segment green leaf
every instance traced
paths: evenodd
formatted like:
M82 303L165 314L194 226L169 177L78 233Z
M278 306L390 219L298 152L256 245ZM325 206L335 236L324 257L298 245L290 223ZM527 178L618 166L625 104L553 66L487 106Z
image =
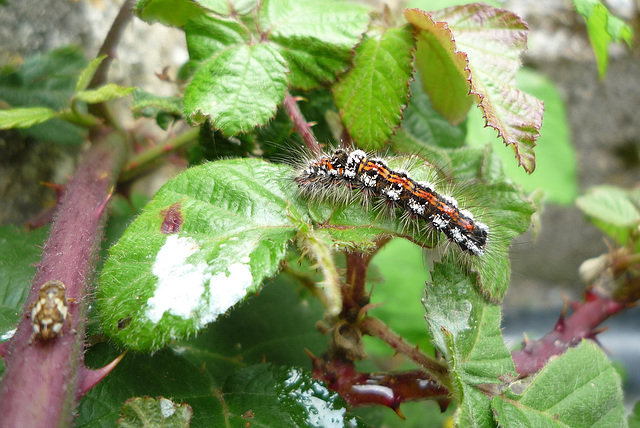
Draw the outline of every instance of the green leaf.
M427 284L426 296L423 302L426 313L426 320L435 345L444 355L449 365L452 378L452 394L459 404L455 418L457 426L480 426L487 427L496 426L491 413L489 398L474 386L482 384L500 384L503 378L516 375L515 368L509 351L506 347L500 330L501 311L498 305L489 303L477 292L476 276L464 274L455 264L446 265L436 262L431 277L431 282Z
M533 70L523 68L518 71L518 86L543 101L545 105L545 117L536 148L536 163L538 167L535 174L527 174L512 162L513 157L512 153L499 149L503 143L502 139L496 136L494 131L489 128L484 128L485 121L480 110L471 110L467 122L468 135L467 142L472 147L483 147L490 141L495 152L502 160L506 175L518 183L526 193L531 193L538 189L544 190L546 201L565 205L572 204L578 194L576 154L571 141L569 126L566 110L561 97L553 82Z
M79 77L76 84L75 91L77 92L85 90L87 88L101 63L107 58L107 55L103 55L96 58L89 62L87 66L82 72Z
M472 275L466 275L454 266L435 263L431 281L427 286L424 303L427 324L434 339L435 346L444 354L454 377L454 393L460 401L463 395L459 388L461 384L472 385L501 383L499 376L517 375L509 350L505 346L500 328L501 312L499 305L487 302L478 292L475 287L476 278Z
M196 367L202 367L215 384L221 386L230 372L240 367L265 361L276 364L311 368L311 362L304 350L308 349L317 356L326 350L328 339L320 334L316 328L316 322L323 317L324 309L319 300L308 291L301 289L300 283L287 275L279 275L273 282L266 285L257 297L248 299L246 303L233 310L227 317L221 318L193 339L172 344L172 348Z
M491 399L474 387L464 384L462 386L464 399L454 415L455 426L460 427L480 427L485 428L498 427L494 418L491 407Z
M422 89L428 94L435 109L439 112L454 125L462 122L473 102L473 98L469 96L469 90L468 61L463 52L459 52L452 41L453 37L445 22L438 22L429 15L417 9L405 11L405 18L416 28L416 67L422 78Z
M43 228L32 231L26 231L15 226L0 226L0 342L6 341L10 337L9 333L14 329L18 321L31 286L32 280L36 270L35 265L39 259L42 251L42 246L49 232L47 228Z
M188 0L138 0L134 8L134 13L141 19L150 23L159 22L165 25L183 28L188 20L198 16L204 13L204 9L200 8L195 2Z
M577 198L576 203L581 210L590 218L593 223L609 236L615 239L618 245L625 245L631 236L635 235L640 219L640 210L638 193L633 191L627 191L617 187L604 185L592 188L584 195Z
M77 78L88 63L80 49L68 47L54 50L44 55L37 55L26 59L24 64L19 68L6 67L0 70L0 99L14 107L47 107L57 111L69 106L69 101L75 90ZM30 136L40 141L48 141L56 144L77 145L82 143L85 133L83 129L54 117L49 121L21 130L23 134Z
M178 404L162 397L156 399L148 397L136 397L126 401L123 407L121 416L118 421L118 427L125 428L151 427L170 428L186 428L190 426L190 421L193 415L193 411L189 405L185 404Z
M312 378L311 374L297 368L274 367L265 364L248 367L238 371L229 377L223 388L223 396L229 412L229 423L239 427L249 419L254 424L264 426L355 427L367 426L362 421L349 414L345 404L337 393L329 391L323 383Z
M257 3L257 0L235 0L231 1L227 0L193 0L199 5L219 15L229 15L233 12L240 15L245 15L251 12L255 7Z
M314 353L326 348L326 341L313 326L323 311L316 299L301 301L296 292L297 285L276 281L256 298L218 323L196 339L174 345L172 350L162 350L152 356L129 353L112 373L84 397L80 405L77 426L113 426L123 401L128 397L141 395L170 396L174 402L186 402L194 409L192 427L225 426L225 420L231 420L230 426L243 426L248 421L253 426L334 426L321 423L312 424L313 416L332 415L351 421L352 417L345 412L344 405L337 395L326 390L323 384L312 379L306 370L281 368L259 363L265 359L271 363L310 366L310 360L303 350L308 345ZM90 349L86 357L89 367L100 367L118 354L105 344L98 344ZM277 417L286 422L272 422Z
M503 395L494 397L492 405L498 422L501 426L568 426L583 427L600 426L604 427L625 426L624 409L622 401L621 379L609 360L598 346L590 341L584 340L578 347L569 349L557 359L553 359L527 384L521 394L513 392L522 388L518 383Z
M105 85L93 90L86 90L80 91L75 94L75 99L91 104L109 101L127 96L137 89L133 87L124 87L114 84L107 84Z
M134 353L128 353L118 367L102 382L83 399L79 408L80 416L76 426L92 425L89 421L100 421L104 427L114 426L124 400L133 396L149 395L154 396L171 396L174 401L185 401L194 408L193 426L218 426L210 421L221 417L222 408L216 394L221 390L229 375L240 368L265 361L278 365L299 366L311 369L311 361L303 349L307 348L317 356L327 348L327 339L317 331L315 324L323 315L323 306L309 293L301 292L300 284L279 276L274 282L267 285L259 295L211 325L201 334L191 340L172 343L171 349L161 350L152 357ZM89 350L85 360L90 367L101 367L119 354L118 350L102 345L97 345Z
M185 108L188 121L193 125L201 124L209 117L215 128L220 130L227 136L250 131L253 127L264 124L275 115L278 104L283 100L287 86L286 65L276 46L268 42L251 45L241 45L233 47L205 61L186 88L185 97Z
M202 15L189 21L185 27L186 39L191 61L203 61L220 54L225 50L235 46L249 44L252 36L244 24L236 20L206 15Z
M0 110L0 129L23 128L27 128L37 124L46 122L55 117L55 111L46 107L33 107L29 108L17 108L6 110Z
M344 124L359 148L366 149L381 149L396 127L400 124L402 113L408 101L409 83L412 73L412 54L414 39L409 27L405 26L400 28L381 28L376 31L370 31L367 38L357 47L353 67L333 88L335 100Z
M602 80L606 74L608 63L608 47L611 42L618 42L625 41L630 47L632 42L633 34L632 28L619 18L611 14L607 8L598 0L572 0L576 10L586 21L589 38L597 60L599 76Z
M477 102L482 110L487 125L497 130L506 145L512 148L520 165L530 174L535 168L534 148L542 121L543 106L541 102L516 88L515 74L519 66L519 56L526 46L526 24L511 12L477 3L447 9L429 14L416 9L406 11L405 15L418 31L417 39L416 64L421 73L425 91L430 94L434 107L453 123L462 121L472 103Z
M120 343L134 349L158 349L173 339L188 337L223 314L248 294L256 292L264 279L275 274L296 231L292 219L298 222L307 220L304 209L296 200L296 193L287 177L288 167L272 165L262 161L244 159L215 162L190 169L167 183L158 193L110 252L110 256L102 272L98 304L104 332Z
M282 53L288 64L290 72L289 79L291 86L308 90L333 81L338 73L343 72L349 65L353 47L357 44L369 23L368 8L356 3L332 0L267 0L262 2L259 9L258 20L261 31L270 39L283 47Z
M146 117L155 117L159 124L166 119L174 120L182 118L184 110L183 102L181 97L160 97L137 88L133 93L133 101L132 110L135 117L143 116Z
M432 104L429 95L424 92L421 87L422 85L419 73L415 72L415 80L411 84L411 97L408 106L404 112L404 118L402 122L402 130L406 132L419 141L421 145L445 148L459 148L463 146L467 129L467 125L465 121L458 125L453 125L436 110ZM415 147L406 153L416 152L420 153L422 147Z

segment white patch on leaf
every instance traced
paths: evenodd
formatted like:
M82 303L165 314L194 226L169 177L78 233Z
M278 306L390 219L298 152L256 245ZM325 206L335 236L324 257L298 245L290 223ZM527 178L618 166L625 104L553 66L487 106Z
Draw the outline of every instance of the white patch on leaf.
M212 276L209 283L210 295L209 304L207 310L203 315L201 322L204 324L215 320L219 315L223 314L232 306L246 296L247 290L252 284L253 280L249 265L240 263L232 263L228 269L229 273L221 272Z
M187 319L194 319L200 327L214 320L247 295L247 289L252 285L253 279L249 265L250 259L247 255L240 259L243 263L238 262L230 264L224 272L212 272L208 263L203 261L195 264L186 262L189 257L199 251L200 245L193 238L170 235L158 253L151 272L159 279L154 295L147 300L146 316L151 322L158 323L165 312Z

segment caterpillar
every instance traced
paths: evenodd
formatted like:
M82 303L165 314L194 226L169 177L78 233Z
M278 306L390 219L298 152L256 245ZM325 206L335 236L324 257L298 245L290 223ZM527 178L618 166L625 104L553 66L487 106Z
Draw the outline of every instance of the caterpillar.
M414 180L405 170L392 170L384 159L369 156L362 150L338 149L331 153L312 160L298 174L294 180L303 195L312 197L328 189L341 188L351 191L360 191L367 201L374 198L383 202L390 207L403 210L408 216L423 220L430 229L442 232L448 240L458 246L461 250L474 256L481 257L485 254L489 237L489 229L487 225L476 220L471 212L460 208L455 198L435 191L433 184Z

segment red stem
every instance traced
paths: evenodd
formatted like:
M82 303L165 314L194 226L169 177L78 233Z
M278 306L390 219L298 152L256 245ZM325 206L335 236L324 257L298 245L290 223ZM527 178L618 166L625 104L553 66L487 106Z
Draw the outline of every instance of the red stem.
M284 101L284 106L294 125L294 129L301 135L306 146L311 152L313 156L318 156L322 154L322 149L314 135L309 124L302 114L297 104L297 100L287 91Z
M124 161L125 143L120 134L112 133L105 136L87 152L74 177L68 186L57 211L49 238L45 245L42 258L37 270L16 334L7 345L5 358L6 370L0 386L0 427L49 427L70 425L79 393L83 388L83 345L88 299L88 289L93 279L97 253L103 236L104 212L119 169ZM29 316L29 307L37 298L40 286L48 280L61 280L66 286L67 297L75 300L69 305L70 329L65 326L62 335L47 342L38 339L31 343L32 328Z
M575 311L565 320L564 310L553 330L537 341L525 341L521 349L511 352L517 373L521 376L526 376L534 373L541 369L552 356L561 354L570 347L578 344L584 339L595 339L597 326L609 317L625 309L628 305L588 290L585 296L585 301L580 306L576 305Z

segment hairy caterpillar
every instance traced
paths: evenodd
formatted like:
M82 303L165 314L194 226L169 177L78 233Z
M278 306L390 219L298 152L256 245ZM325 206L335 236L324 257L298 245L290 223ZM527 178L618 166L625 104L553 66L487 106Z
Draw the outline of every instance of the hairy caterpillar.
M489 237L489 229L487 225L476 220L469 211L459 208L458 203L453 197L436 192L432 184L413 180L405 170L392 170L382 158L370 157L362 150L352 150L338 149L332 153L310 161L294 180L303 195L312 197L333 188L361 191L366 200L375 198L394 208L403 210L409 217L421 219L432 230L443 232L447 239L465 252L481 258L485 253Z

